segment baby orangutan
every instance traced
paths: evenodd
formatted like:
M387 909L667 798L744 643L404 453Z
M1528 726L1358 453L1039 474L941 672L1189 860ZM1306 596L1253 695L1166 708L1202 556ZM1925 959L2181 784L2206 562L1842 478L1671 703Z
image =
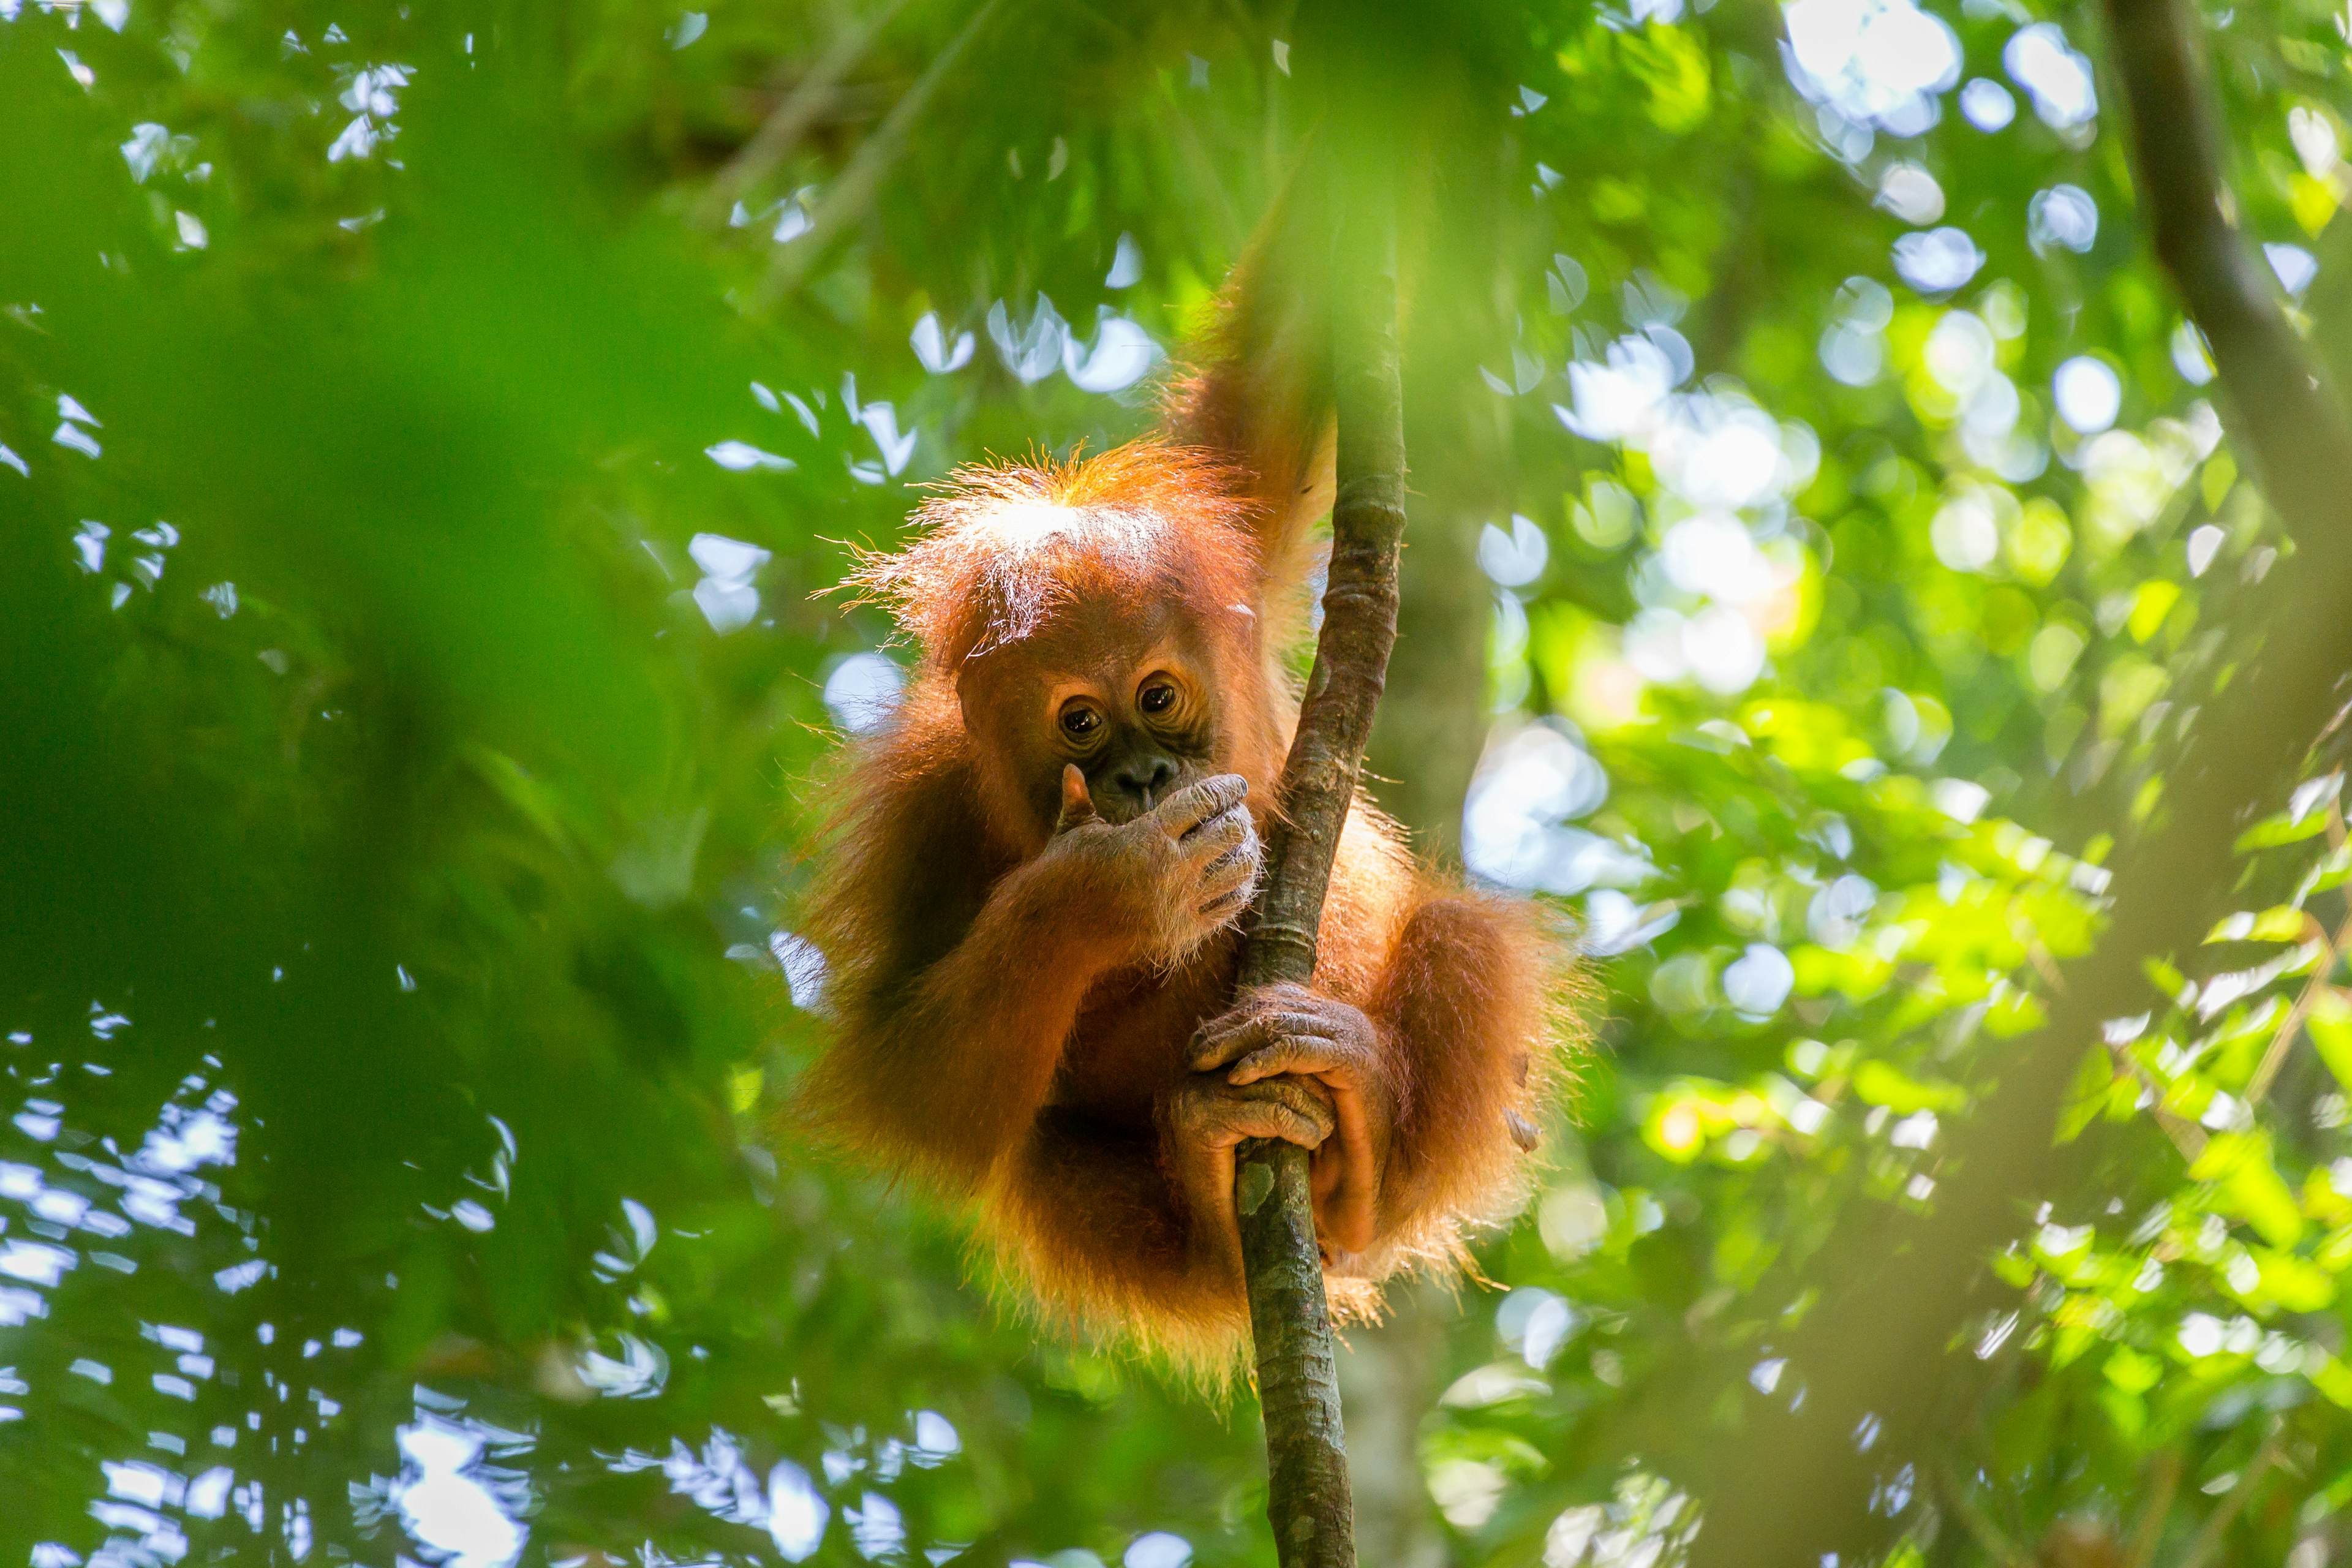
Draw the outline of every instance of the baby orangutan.
M889 604L922 655L902 706L882 730L856 742L811 917L828 962L835 1035L803 1090L808 1111L840 1142L975 1205L984 1241L1049 1316L1218 1372L1244 1343L1248 1322L1233 1200L1234 1148L1244 1138L1284 1138L1310 1150L1316 1218L1337 1308L1359 1317L1377 1307L1377 1281L1405 1265L1456 1261L1462 1227L1514 1204L1552 1064L1546 1006L1547 943L1528 906L1444 885L1417 871L1396 827L1359 801L1337 850L1313 983L1232 995L1240 933L1297 705L1278 660L1309 562L1307 529L1329 506L1328 419L1309 379L1278 358L1279 339L1248 318L1245 300L1219 332L1222 352L1178 388L1165 436L1079 460L969 469L921 509L911 545L866 562L856 581Z

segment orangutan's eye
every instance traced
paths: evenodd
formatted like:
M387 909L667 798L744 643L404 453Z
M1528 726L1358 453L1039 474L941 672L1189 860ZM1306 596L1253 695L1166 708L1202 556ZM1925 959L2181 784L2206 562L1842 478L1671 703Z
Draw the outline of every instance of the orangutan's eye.
M1163 682L1156 682L1144 688L1139 696L1138 702L1141 710L1148 715L1161 715L1171 710L1176 702L1177 693L1173 686Z
M1059 717L1059 723L1064 733L1072 739L1083 741L1092 738L1101 728L1103 721L1100 714L1093 707L1075 702L1064 708Z

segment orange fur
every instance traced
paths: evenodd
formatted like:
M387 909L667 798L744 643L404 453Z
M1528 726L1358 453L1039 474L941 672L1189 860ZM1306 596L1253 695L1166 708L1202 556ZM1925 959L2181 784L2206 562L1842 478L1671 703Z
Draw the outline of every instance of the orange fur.
M1087 459L967 469L920 510L914 543L863 562L854 582L889 605L922 650L906 702L888 726L856 746L810 918L829 962L835 1037L803 1089L806 1112L843 1144L974 1205L982 1243L1021 1295L1055 1323L1142 1344L1213 1376L1230 1369L1248 1328L1226 1194L1206 1201L1181 1105L1205 1077L1187 1065L1196 1029L1228 1014L1240 938L1229 917L1200 914L1201 889L1234 855L1203 865L1153 826L1227 773L1246 783L1246 816L1265 826L1297 707L1276 671L1282 616L1308 560L1301 541L1330 492L1318 366L1293 328L1273 329L1244 291L1213 342L1222 353L1181 381L1168 417L1176 440L1143 440ZM1396 826L1360 802L1343 835L1327 902L1313 991L1369 1021L1366 1103L1380 1112L1374 1229L1360 1251L1326 1242L1334 1298L1343 1315L1374 1310L1377 1280L1404 1267L1458 1264L1465 1226L1499 1216L1521 1195L1528 1170L1510 1121L1541 1122L1556 1053L1546 1006L1550 946L1527 904L1444 885L1416 868ZM1054 725L1071 689L1119 715L1139 679L1171 684L1171 720L1145 738L1179 768L1164 795L1074 830L1065 761L1099 794L1114 782ZM1244 835L1238 805L1209 825Z

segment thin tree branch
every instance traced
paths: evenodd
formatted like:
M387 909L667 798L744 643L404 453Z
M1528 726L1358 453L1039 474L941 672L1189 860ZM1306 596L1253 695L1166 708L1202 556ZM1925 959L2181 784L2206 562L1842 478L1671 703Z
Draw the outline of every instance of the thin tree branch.
M2136 1079L2156 1099L2151 1114L2176 1146L2185 1162L2192 1163L2202 1155L2210 1142L2203 1129L2195 1122L2168 1110L2162 1102L2166 1088L2135 1058L2127 1045L2111 1044L2108 1048L2116 1070Z
M1948 1463L1940 1471L1940 1489L1946 1500L1976 1543L1999 1568L2034 1568L2033 1555L2014 1542L1994 1520L1958 1470Z
M2347 948L2352 948L2352 914L2326 942L2318 966L2290 1008L2247 1086L2242 1100L2250 1111L2266 1096L2318 996Z
M873 42L903 8L907 0L886 0L843 29L826 53L800 79L753 134L717 174L694 210L696 222L712 226L724 220L734 200L750 191L790 156L843 79L866 56Z
M2231 1525L2243 1510L2260 1481L2283 1455L2285 1439L2284 1425L2277 1423L2221 1503L2212 1510L2176 1568L2200 1568L2212 1560Z
M2296 1037L2344 954L2352 948L2352 889L2346 892L2347 918L2328 942L2320 962L2284 1018L2247 1086L2242 1100L2250 1110L2263 1099L2275 1079ZM2346 828L2339 804L2331 804L2329 810L2329 837L2339 849L2346 839ZM2314 927L2319 926L2315 917L2311 917Z
M2150 1568L2161 1541L2165 1523L2176 1494L2183 1468L2183 1458L2177 1446L2160 1453L2151 1466L2152 1474L2139 1518L2127 1542L2123 1568Z
M887 169L895 161L908 131L963 51L977 38L997 9L1001 0L985 0L897 102L830 185L811 218L810 229L779 249L752 301L755 309L763 311L791 291L822 258L842 228L868 205Z

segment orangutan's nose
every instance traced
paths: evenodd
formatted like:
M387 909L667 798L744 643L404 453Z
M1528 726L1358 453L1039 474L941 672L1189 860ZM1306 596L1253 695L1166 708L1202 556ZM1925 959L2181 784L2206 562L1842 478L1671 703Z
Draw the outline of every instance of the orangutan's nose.
M1150 810L1167 793L1178 772L1176 763L1163 755L1147 753L1120 763L1110 771L1107 781L1112 791L1134 802L1139 813Z

